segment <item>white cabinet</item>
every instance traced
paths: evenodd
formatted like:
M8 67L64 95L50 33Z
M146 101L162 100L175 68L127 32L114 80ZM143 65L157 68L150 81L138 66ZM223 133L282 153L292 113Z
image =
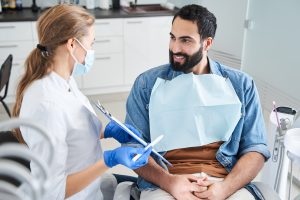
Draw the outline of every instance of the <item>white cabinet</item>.
M94 45L95 53L95 62L93 67L88 74L83 76L83 86L82 90L87 94L96 94L101 92L101 89L110 87L121 86L124 84L123 69L124 71L123 62L123 24L122 19L102 19L100 20L96 20L95 26L95 30L96 36Z
M129 91L133 82L139 74L150 68L158 66L163 64L168 63L168 54L169 34L171 27L172 16L159 16L155 17L123 18L97 19L95 23L95 41L94 45L95 53L95 64L87 75L76 77L77 84L81 91L87 95L125 91ZM0 62L4 61L8 54L13 54L13 64L10 82L8 102L14 101L14 97L16 86L20 80L20 76L24 71L24 61L31 51L38 43L38 38L36 30L36 22L26 22L6 23L2 22L0 25Z
M4 22L0 24L0 63L2 64L9 54L13 54L13 62L10 79L9 86L8 94L6 102L11 102L15 100L14 98L17 85L20 79L20 75L24 72L24 62L26 58L29 54L33 48L33 41L32 22Z
M164 64L168 63L169 59L168 53L169 47L169 34L171 30L171 26L172 16L168 16L164 17L130 18L124 19L124 44L125 66L125 84L131 85L139 74L151 68Z

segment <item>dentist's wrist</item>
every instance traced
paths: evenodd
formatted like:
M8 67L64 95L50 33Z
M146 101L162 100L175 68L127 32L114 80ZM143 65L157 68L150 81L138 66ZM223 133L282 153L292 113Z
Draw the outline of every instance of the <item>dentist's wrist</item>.
M104 151L103 155L103 159L106 166L110 168L114 167L116 164L114 162L114 154L113 156L114 152L111 150L107 150L109 151Z

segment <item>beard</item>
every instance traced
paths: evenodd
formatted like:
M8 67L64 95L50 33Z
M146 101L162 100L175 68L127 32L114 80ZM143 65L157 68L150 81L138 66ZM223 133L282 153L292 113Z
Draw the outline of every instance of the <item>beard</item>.
M202 54L203 47L201 46L197 52L191 55L189 55L182 53L176 53L174 54L170 49L169 52L169 59L171 66L171 68L175 71L181 71L185 73L187 73L191 72L191 69L201 61L203 57L203 52ZM181 64L178 62L174 62L173 56L175 55L179 56L183 56L185 61Z

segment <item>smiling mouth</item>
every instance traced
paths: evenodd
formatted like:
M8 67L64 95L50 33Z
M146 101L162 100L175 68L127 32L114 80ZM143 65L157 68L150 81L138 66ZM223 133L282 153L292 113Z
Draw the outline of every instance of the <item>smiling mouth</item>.
M175 63L176 62L180 63L184 62L185 58L184 56L180 55L173 55L173 59Z

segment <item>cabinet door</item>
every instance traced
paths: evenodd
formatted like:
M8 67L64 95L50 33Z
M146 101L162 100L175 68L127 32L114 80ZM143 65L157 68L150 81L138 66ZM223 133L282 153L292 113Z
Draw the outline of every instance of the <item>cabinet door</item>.
M0 54L1 58L0 59L4 60L9 54L12 54L14 60L24 59L25 60L26 58L32 50L33 48L32 41L30 40L26 41L4 41L0 43Z
M110 36L123 35L123 26L122 19L116 18L118 19L97 19L95 23L95 31L96 39L100 36Z
M83 81L84 89L92 89L101 87L114 86L122 85L124 81L123 80L123 57L122 53L109 53L111 54L106 54L98 55L96 56L94 65L90 72L84 76L83 77Z
M148 69L164 64L168 63L168 55L169 33L171 29L171 23L172 19L171 15L166 17L158 17L136 18L130 18L124 20L124 34L125 76L125 84L132 84L138 75Z
M32 40L32 29L31 22L1 22L0 25L0 41L17 41L28 40Z

